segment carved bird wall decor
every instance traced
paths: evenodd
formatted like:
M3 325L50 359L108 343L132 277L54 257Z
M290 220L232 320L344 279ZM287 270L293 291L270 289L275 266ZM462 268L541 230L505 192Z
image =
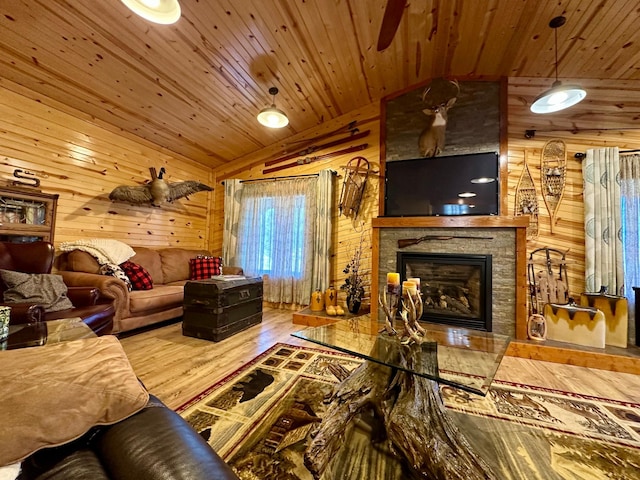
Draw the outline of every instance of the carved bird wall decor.
M171 183L166 182L163 177L166 171L164 167L161 167L158 174L155 168L150 167L151 181L145 185L139 186L117 186L109 195L110 200L126 202L137 205L144 204L150 204L153 206L159 206L166 202L172 202L178 199L200 191L212 191L212 188L202 183L193 180Z

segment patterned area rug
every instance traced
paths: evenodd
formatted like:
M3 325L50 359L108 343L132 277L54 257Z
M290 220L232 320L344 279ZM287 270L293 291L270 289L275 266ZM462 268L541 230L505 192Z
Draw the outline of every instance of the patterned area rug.
M440 387L448 411L470 443L492 468L496 478L508 480L599 479L626 480L640 478L640 404L622 402L517 384L495 381L486 398L445 386ZM334 361L351 371L362 361L340 353L311 348L277 344L231 375L188 402L177 410L232 467L241 479L311 480L312 476L304 466L303 457L307 441L315 424L321 420L326 408L324 401L337 381L328 368ZM375 420L362 415L347 433L344 446L334 458L322 479L405 479L416 478L409 469L389 453L384 442L372 442Z

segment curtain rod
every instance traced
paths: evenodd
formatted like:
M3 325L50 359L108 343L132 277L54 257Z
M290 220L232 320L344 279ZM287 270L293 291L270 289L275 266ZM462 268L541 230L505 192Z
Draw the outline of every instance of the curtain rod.
M574 158L579 159L584 159L586 157L586 153L580 152L578 152L574 154ZM619 151L619 154L623 154L640 152L640 149L633 149L631 150L627 150Z
M611 128L593 128L551 129L546 130L544 129L526 129L524 134L524 138L531 139L535 137L537 133L545 133L568 132L574 134L582 132L591 132L614 131L640 130L640 127L613 127Z
M240 180L240 183L245 183L263 181L274 181L282 179L302 178L305 177L316 177L319 175L317 174L305 174L301 175L285 176L276 177L272 177L256 179Z
M256 182L261 181L274 181L282 179L287 179L307 177L317 177L320 175L317 173L313 174L304 174L288 176L270 177L266 178L252 179L244 180L240 180L240 183ZM337 176L341 178L335 170L331 170L332 175ZM223 185L226 183L222 180L221 184Z
M241 183L256 182L261 181L274 181L282 179L288 179L308 177L317 177L320 175L317 173L313 174L306 174L287 176L272 177L255 179L240 180ZM332 175L337 175L337 171L331 170Z

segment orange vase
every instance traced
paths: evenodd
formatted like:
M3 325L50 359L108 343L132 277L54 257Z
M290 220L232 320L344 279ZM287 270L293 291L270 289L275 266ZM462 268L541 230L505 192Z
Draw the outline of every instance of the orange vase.
M338 298L337 291L333 286L331 286L325 291L325 295L324 299L325 303L325 307L330 306L337 306L338 302Z
M316 290L311 294L310 307L310 311L324 311L324 295L320 290Z

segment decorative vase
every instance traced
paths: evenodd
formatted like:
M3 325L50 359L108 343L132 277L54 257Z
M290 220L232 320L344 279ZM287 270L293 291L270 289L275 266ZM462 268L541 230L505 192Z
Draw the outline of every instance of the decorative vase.
M356 296L348 295L346 301L347 310L351 313L356 315L359 311L361 304L361 300L360 298Z
M311 294L310 307L310 311L324 311L324 295L320 290L316 290Z
M330 286L325 292L325 307L332 306L337 306L337 290L332 286Z

